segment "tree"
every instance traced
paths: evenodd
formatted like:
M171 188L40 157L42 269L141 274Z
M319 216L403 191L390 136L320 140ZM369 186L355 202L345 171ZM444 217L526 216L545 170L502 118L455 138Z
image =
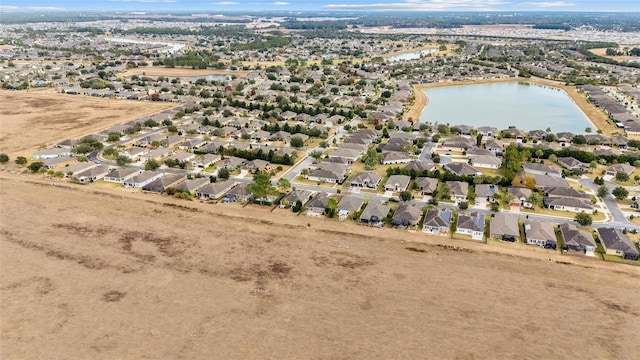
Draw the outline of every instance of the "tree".
M482 142L483 135L480 133L478 133L476 137L476 146L479 147L481 146Z
M230 175L230 173L228 169L224 168L219 168L217 172L217 177L220 179L228 179Z
M523 183L527 188L534 189L536 185L536 182L534 177L530 176L526 176L524 179Z
M577 213L575 217L575 221L579 224L583 226L588 226L592 224L592 217L591 215L584 212L579 212L581 213Z
M498 202L493 202L490 204L490 208L492 212L498 212L500 210L500 206Z
M407 190L403 191L399 194L401 200L406 202L407 201L411 200L413 197L412 193L409 191L405 191Z
M502 165L503 171L506 179L510 182L514 179L521 170L522 162L522 157L516 146L510 145L506 147L503 158Z
M301 200L297 200L294 206L292 207L292 211L296 213L301 211L302 209L302 204Z
M543 205L543 196L538 192L532 192L528 199L527 200L535 207L541 208Z
M116 159L116 164L117 162L118 166L124 167L126 165L131 162L130 158L126 156L122 155L119 155Z
M377 152L374 147L369 147L362 160L365 165L365 170L373 170L375 167L379 162L380 156Z
M167 127L167 131L171 133L178 133L178 128L174 125L170 125Z
M618 200L622 200L626 199L629 193L628 190L623 187L617 187L611 191L612 195Z
M303 146L304 146L304 141L301 137L297 136L293 136L290 140L290 144L292 147L299 148Z
M31 163L28 167L28 169L35 173L39 171L41 169L45 169L46 172L46 166L45 168L43 162L42 162L39 161Z
M468 209L469 205L467 201L461 201L458 205L458 206L460 210L464 210Z
M337 200L333 198L329 198L329 199L325 208L325 213L329 218L333 218L334 217L336 213L338 208L338 204Z
M597 196L602 199L603 199L609 194L609 190L608 189L605 185L601 185L598 189L597 192Z
M571 142L574 144L579 145L583 145L587 143L586 137L583 135L575 135Z
M549 155L548 159L550 160L548 161L555 162L557 161L557 156L555 154L550 154L552 155Z
M540 159L544 154L543 150L541 149L537 149L539 150L536 150L535 154L536 158Z
M24 157L23 156L19 156L14 160L17 165L23 165L27 164L28 160Z
M280 178L278 181L278 187L281 189L286 191L287 190L291 188L291 184L289 180L285 178Z
M160 167L160 163L156 160L151 158L152 159L148 159L145 164L145 169L151 171L158 169Z
M8 162L9 160L9 156L7 154L1 153L0 156L0 163L4 163L3 164Z
M276 188L272 185L269 173L257 171L254 175L253 182L248 185L247 189L254 199L258 199L262 205L263 200L270 196L275 195L278 193Z
M316 160L316 161L322 157L323 152L318 150L313 150L309 155Z
M629 181L629 176L627 173L619 171L619 172L616 173L615 178L616 180L620 182L624 182Z

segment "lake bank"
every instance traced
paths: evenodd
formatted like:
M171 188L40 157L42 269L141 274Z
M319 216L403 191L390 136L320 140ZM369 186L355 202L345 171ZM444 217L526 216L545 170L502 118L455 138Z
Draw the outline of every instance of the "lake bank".
M575 86L567 86L560 82L550 80L535 78L526 78L519 77L515 78L484 79L460 81L452 81L424 84L418 84L413 86L415 100L409 111L404 114L403 119L412 121L419 118L427 105L429 104L429 99L423 90L428 88L447 87L465 85L485 84L519 82L524 82L536 85L548 86L562 90L582 112L591 123L593 132L597 130L601 130L603 135L608 136L621 131L610 122L608 118L603 112L588 101L585 95L577 90ZM488 126L492 124L484 124Z

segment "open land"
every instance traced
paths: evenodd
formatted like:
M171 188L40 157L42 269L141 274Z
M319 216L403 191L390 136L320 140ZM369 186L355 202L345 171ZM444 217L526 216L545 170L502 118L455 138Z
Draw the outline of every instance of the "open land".
M210 205L124 191L118 193L3 173L1 183L3 217L1 226L2 338L2 359L40 358L54 354L66 358L300 358L319 353L318 358L413 358L428 355L435 358L495 358L495 353L505 357L633 359L640 349L638 338L640 282L639 269L575 257L547 260L547 253L493 247L490 254L483 245L418 234L343 224L335 231L335 222L292 216L280 209L270 212L268 208Z
M415 85L413 86L415 97L415 101L412 106L403 117L406 119L419 119L424 107L428 105L428 98L422 89L437 87L454 86L490 83L519 81L542 85L555 87L563 90L580 109L597 129L602 130L602 134L610 137L613 133L621 131L610 123L606 114L588 101L585 95L581 93L573 86L568 86L556 81L547 80L539 78L504 78L502 79L491 79L460 81L452 81Z
M22 155L30 158L33 151L40 147L49 145L67 138L80 137L87 134L105 129L112 125L122 123L135 118L153 114L176 105L172 104L96 98L81 96L70 96L49 91L15 92L2 90L0 94L0 116L2 120L0 130L0 150L13 156Z
M197 69L176 67L172 68L160 66L146 66L144 67L140 67L132 68L123 73L122 75L127 77L135 75L160 76L173 77L191 77L196 76L219 75L234 75L240 77L246 75L247 72L227 70Z

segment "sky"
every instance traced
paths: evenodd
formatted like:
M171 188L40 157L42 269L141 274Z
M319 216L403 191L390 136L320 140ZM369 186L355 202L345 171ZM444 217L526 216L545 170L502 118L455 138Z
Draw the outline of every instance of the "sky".
M266 0L81 0L0 0L0 13L11 11L29 11L40 10L44 11L61 10L73 11L80 10L137 11L213 11L260 11L264 10L279 11L351 11L355 10L368 11L603 11L640 12L640 0L481 0L302 0L282 0L278 1Z

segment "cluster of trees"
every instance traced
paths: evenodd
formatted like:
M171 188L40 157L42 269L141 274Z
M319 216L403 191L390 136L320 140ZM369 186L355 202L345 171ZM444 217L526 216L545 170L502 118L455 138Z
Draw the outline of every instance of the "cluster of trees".
M100 150L104 147L103 143L97 140L88 137L80 140L80 141L72 150L73 153L78 154L87 154L95 150Z
M303 127L299 124L291 126L286 122L282 127L278 122L273 124L267 124L263 125L261 129L264 131L267 131L271 133L282 131L292 134L302 134L306 135L310 137L315 137L325 139L328 137L328 132L319 128L311 128Z
M285 165L293 165L297 156L295 153L291 155L287 154L281 155L277 154L273 149L268 152L264 152L261 148L257 149L259 150L249 149L226 148L222 146L218 149L218 153L222 156L233 156L245 159L250 161L255 159L259 159L267 161L271 163Z

